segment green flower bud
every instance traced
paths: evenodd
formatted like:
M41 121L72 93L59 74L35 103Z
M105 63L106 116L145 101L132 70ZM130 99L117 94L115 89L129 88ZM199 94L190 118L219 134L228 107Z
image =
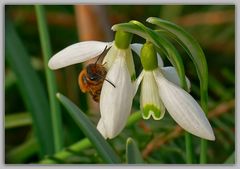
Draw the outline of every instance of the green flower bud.
M154 45L150 42L146 42L143 46L141 50L141 62L144 69L145 70L153 70L157 68L158 67L157 54L154 48Z

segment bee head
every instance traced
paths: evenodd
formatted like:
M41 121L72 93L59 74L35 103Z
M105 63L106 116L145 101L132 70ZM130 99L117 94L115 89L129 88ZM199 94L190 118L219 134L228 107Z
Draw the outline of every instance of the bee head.
M95 64L89 64L86 69L87 70L87 74L89 79L95 81L100 80L102 78L99 74L98 71L98 67L97 66L99 65Z

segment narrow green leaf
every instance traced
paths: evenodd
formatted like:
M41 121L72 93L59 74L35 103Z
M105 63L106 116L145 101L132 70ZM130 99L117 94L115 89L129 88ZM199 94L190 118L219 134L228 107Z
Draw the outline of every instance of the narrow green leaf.
M39 151L39 146L35 138L33 137L31 137L31 138L27 140L23 143L11 150L7 153L6 158L7 163L21 164L24 163L31 157Z
M9 129L13 128L18 127L29 125L33 124L32 123L32 118L29 113L17 113L13 114L7 115L5 117L5 129Z
M227 164L235 164L235 150L227 159L224 163Z
M96 128L84 113L73 103L66 97L59 93L58 92L57 96L60 101L63 105L68 111L77 124L82 130L83 132L88 138L92 143L92 144L96 149L105 162L110 163L119 163L120 161L119 157L116 154L107 142L97 130Z
M154 24L169 32L169 35L177 41L186 51L189 55L195 65L196 69L200 82L200 88L202 96L201 103L203 108L206 113L207 111L207 100L208 96L207 92L208 88L208 69L206 59L203 51L201 47L194 37L191 35L182 28L175 24L159 18L151 17L147 19L147 22Z
M63 146L62 123L61 118L60 105L55 96L57 92L56 79L53 73L48 67L48 62L52 54L51 49L50 41L46 20L44 7L40 5L36 5L36 10L38 26L40 35L40 39L44 58L44 64L48 90L51 114L52 125L54 142L54 146L55 152L60 151Z
M56 161L54 160L56 159L62 161L63 161L69 158L69 157L74 155L75 152L75 154L79 152L80 152L85 149L91 147L91 143L88 138L85 138L81 140L60 151L58 152L53 156L55 158L51 158L47 157L39 162L41 164L55 164L58 162Z
M126 159L128 164L139 164L143 163L143 160L140 152L138 148L136 143L135 142L132 138L128 138L127 140L126 147Z
M6 58L11 68L14 72L16 74L18 86L26 106L31 114L33 121L33 126L35 130L38 141L40 145L40 149L41 155L49 154L53 154L53 141L51 124L50 117L48 100L42 84L36 72L32 68L30 63L30 59L12 24L8 18L6 20L5 29L6 39L5 44Z

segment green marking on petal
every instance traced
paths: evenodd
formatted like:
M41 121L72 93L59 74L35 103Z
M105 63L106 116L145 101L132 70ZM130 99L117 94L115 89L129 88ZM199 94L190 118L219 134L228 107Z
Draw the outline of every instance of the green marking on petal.
M163 117L161 112L159 108L158 109L155 105L149 104L148 104L144 106L143 109L142 115L144 119L149 119L151 115L152 115L152 116L154 120L159 120L163 118L161 117Z
M135 73L131 75L131 81L135 81L136 79L136 74Z

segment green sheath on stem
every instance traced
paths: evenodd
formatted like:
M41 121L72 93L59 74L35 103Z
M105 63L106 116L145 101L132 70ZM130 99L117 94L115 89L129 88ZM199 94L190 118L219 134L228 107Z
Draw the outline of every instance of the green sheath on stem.
M132 34L127 32L121 31L117 31L115 35L115 45L120 49L127 49L129 46L132 40Z

